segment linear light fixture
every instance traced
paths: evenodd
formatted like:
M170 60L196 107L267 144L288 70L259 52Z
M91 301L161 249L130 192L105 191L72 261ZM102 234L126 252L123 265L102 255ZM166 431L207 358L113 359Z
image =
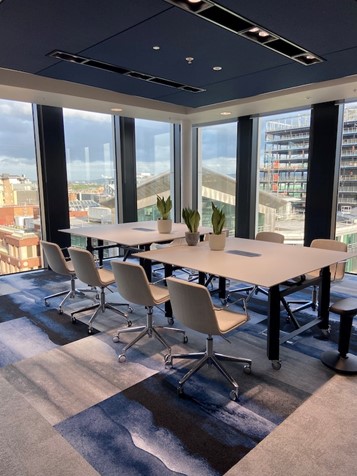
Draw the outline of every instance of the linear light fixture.
M306 66L322 62L326 60L313 53L289 41L261 26L210 0L203 0L193 2L189 0L164 0L168 3L192 13L202 18L249 40L259 44Z
M107 63L82 56L58 50L54 50L46 55L60 60L96 68L103 70L146 81L152 83L170 87L187 92L197 93L206 91L204 89L184 84L168 79L162 78L145 73L132 70L113 64Z

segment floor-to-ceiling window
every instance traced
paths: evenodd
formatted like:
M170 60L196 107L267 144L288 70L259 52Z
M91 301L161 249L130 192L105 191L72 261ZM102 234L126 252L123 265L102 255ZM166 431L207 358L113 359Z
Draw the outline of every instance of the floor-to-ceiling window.
M350 250L356 250L357 246L357 102L345 104L344 113L344 122L343 127L339 174L339 184L337 205L336 228L336 239L340 240L348 244ZM352 259L347 262L347 271L352 272L357 272L357 259Z
M80 226L84 223L89 224L114 223L116 219L115 193L115 171L113 151L113 141L112 116L104 114L68 109L63 109L66 152L67 176L69 192L69 201L71 220L71 226Z
M308 163L310 128L310 110L268 116L261 118L259 130L260 141L259 154L259 194L257 202L257 231L275 231L285 235L285 243L303 244L307 177L308 171Z
M161 122L139 119L135 119L135 128L136 160L137 186L137 212L139 221L150 220L154 220L158 218L158 211L156 205L157 194L166 198L170 195L174 201L173 180L173 145L172 136L173 132L171 124Z
M69 206L71 227L116 223L117 219L116 205L115 164L113 149L113 128L111 115L70 109L63 109L65 140ZM80 240L72 236L72 244L84 245Z
M4 100L0 100L0 274L8 274L40 268L39 243L41 226L40 221L38 184L32 112L32 104Z
M235 225L235 200L236 178L237 132L237 122L229 122L231 123L217 124L198 128L198 208L202 217L201 224L204 226L211 226L212 202L221 208L223 207L226 217L226 226L229 230L231 235L234 235Z

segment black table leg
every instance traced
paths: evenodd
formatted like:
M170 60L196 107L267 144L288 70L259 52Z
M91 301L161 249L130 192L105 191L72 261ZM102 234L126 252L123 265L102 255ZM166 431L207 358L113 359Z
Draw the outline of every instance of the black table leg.
M279 358L279 348L280 326L280 298L279 285L275 285L269 289L268 301L268 316L267 339L267 353L268 359L272 361L273 368L277 370L280 369L281 365Z
M173 315L172 310L171 302L170 300L165 303L165 317L169 318L174 316ZM172 276L173 270L173 266L171 265L165 264L164 266L165 278Z
M328 332L329 326L329 318L330 296L330 290L331 278L330 267L326 267L321 270L321 280L319 288L319 299L318 314L321 319L321 321L318 326L324 332Z

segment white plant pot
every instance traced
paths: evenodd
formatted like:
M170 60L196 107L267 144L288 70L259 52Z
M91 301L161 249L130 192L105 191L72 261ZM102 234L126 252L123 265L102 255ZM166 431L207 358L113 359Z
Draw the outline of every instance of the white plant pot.
M172 229L172 219L162 220L164 219L158 219L157 222L158 232L160 233L167 234L171 233Z
M213 233L209 233L209 246L211 250L216 251L220 251L224 249L225 248L226 240L226 232L224 232L218 235Z

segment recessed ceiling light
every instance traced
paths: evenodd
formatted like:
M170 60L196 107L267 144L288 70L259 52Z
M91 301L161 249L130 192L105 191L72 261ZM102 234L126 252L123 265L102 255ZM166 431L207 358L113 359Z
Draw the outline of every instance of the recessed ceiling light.
M225 111L226 112L221 112L220 115L224 116L228 116L232 114L231 112Z
M221 71L222 69L222 67L220 66L214 66L212 69L215 71Z
M153 46L153 50L157 50L156 51L160 50L160 46Z
M111 111L114 112L120 112L124 109L120 108L111 108Z
M254 26L245 31L241 32L242 36L243 36L249 39L257 42L261 44L265 44L271 41L279 38L275 35L259 27L255 26Z
M250 20L236 13L221 5L215 0L165 0L166 2L183 9L235 34L241 36L288 58L306 66L311 65L325 61L324 59L310 52L299 46L259 25L255 24Z

